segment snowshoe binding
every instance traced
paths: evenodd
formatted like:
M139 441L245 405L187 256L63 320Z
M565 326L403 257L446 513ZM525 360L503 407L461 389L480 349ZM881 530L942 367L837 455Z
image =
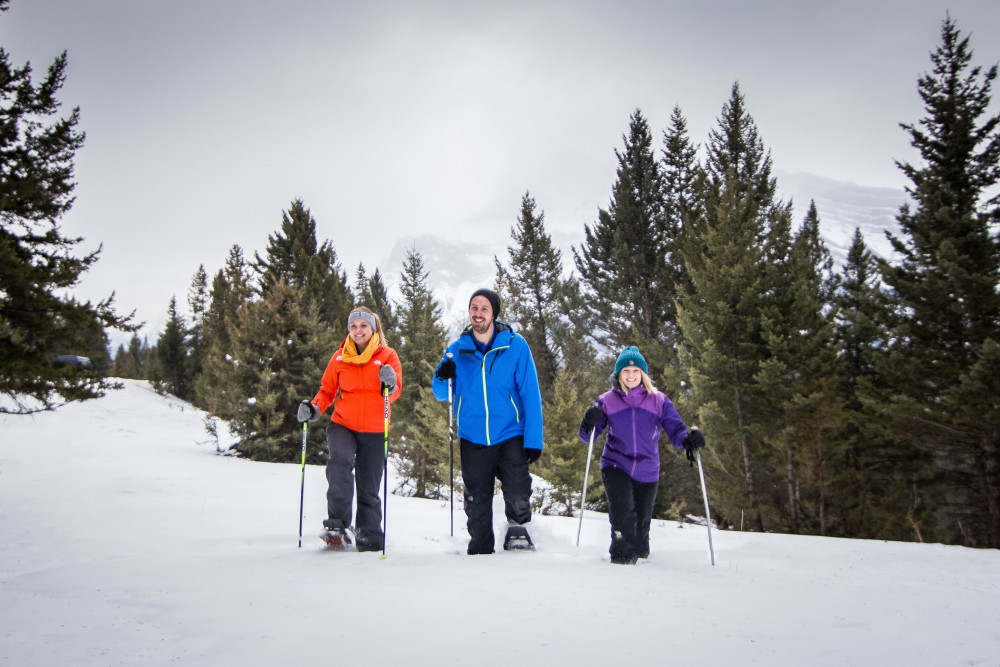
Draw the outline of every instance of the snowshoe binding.
M523 525L509 525L506 534L503 546L505 551L516 550L525 550L534 551L535 547L527 530Z

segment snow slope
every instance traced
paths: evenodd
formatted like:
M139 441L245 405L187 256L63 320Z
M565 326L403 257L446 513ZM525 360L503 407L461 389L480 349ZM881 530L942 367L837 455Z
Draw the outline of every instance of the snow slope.
M325 513L325 480L321 466L306 468L305 543L298 549L300 466L257 463L216 455L202 428L202 413L175 399L156 395L144 382L126 381L127 388L102 399L31 417L0 417L0 665L252 665L363 664L498 665L690 664L709 665L1000 665L1000 552L944 546L714 531L716 566L708 564L706 528L656 522L650 558L633 567L606 562L607 517L588 511L579 548L576 518L535 516L531 529L539 551L466 557L463 513L456 506L455 537L450 537L447 503L391 496L388 508L387 554L325 552L316 536Z

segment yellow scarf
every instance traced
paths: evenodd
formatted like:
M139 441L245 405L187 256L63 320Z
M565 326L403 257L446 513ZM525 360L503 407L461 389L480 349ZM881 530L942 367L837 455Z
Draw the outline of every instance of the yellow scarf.
M349 339L343 346L342 353L342 361L360 365L367 363L371 358L379 346L380 340L377 333L374 332L364 351L359 354L353 340Z

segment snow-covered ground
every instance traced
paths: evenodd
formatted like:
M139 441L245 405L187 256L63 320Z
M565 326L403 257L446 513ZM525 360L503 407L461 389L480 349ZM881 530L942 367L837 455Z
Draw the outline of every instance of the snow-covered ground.
M709 565L706 528L658 521L653 528L651 557L633 567L606 562L607 516L588 511L578 547L576 518L536 516L531 525L538 551L466 557L464 515L456 505L454 538L450 536L447 503L391 496L388 507L387 554L325 552L316 536L325 515L325 480L321 466L306 468L305 542L298 548L300 466L257 463L216 454L202 427L203 414L174 398L157 396L144 382L127 381L127 388L101 399L30 417L0 417L0 665L313 665L317 664L502 665L1000 665L1000 552L946 546L713 531L716 566Z

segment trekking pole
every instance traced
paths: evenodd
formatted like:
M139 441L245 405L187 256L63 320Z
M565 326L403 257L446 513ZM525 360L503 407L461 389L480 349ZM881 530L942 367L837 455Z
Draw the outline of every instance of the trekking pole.
M696 457L698 465L700 479L705 507L706 517L706 527L708 531L708 540L710 556L710 562L714 567L714 552L712 544L711 529L711 518L703 469L700 455L700 451L696 450Z
M580 515L576 545L579 546L580 536L582 529L582 524L587 490L589 479L589 473L596 430L596 425L591 430L587 459L585 476L583 489L580 502Z
M299 549L302 545L303 523L304 497L305 464L306 460L307 434L307 421L302 422L302 441L301 464L301 480L300 503L299 538Z
M384 403L384 453L385 459L383 501L383 543L382 556L385 557L386 548L385 545L387 530L387 512L388 490L388 463L389 441L388 437L389 429L389 390L387 386L383 389Z
M449 465L450 487L450 535L454 537L454 459L453 428L453 378L448 378L448 411L449 421L448 425L449 431ZM449 351L446 358L451 359L453 355Z

